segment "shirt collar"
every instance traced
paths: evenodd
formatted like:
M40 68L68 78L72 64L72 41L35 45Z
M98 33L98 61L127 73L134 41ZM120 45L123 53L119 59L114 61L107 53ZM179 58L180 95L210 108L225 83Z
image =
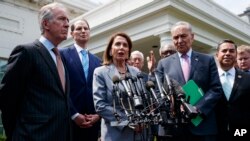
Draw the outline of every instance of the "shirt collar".
M88 49L86 48L84 49L77 44L75 42L74 45L78 53L79 53L83 50L87 51L88 53Z
M189 59L190 57L191 59L192 49L191 47L188 52L185 54L188 55ZM182 54L178 52L177 52L180 59L182 55Z
M55 47L48 39L43 36L42 35L39 39L39 41L48 49L46 50L51 50Z
M236 71L234 67L233 67L226 72L230 73L230 75L235 76L235 73ZM218 67L218 71L220 77L221 76L227 71L225 71Z

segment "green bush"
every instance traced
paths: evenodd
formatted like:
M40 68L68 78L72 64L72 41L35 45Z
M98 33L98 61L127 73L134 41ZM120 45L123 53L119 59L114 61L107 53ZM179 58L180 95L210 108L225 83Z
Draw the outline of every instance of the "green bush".
M3 135L0 135L0 141L5 141L6 139L7 138Z

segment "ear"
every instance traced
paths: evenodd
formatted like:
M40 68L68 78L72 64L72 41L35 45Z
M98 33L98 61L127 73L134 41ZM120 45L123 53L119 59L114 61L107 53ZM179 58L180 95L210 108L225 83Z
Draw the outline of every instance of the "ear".
M192 33L191 35L192 37L193 42L194 40L194 33Z
M48 20L43 20L42 23L42 25L45 30L49 30L49 27L48 27L50 23Z
M110 50L109 55L112 56L112 51L111 52Z

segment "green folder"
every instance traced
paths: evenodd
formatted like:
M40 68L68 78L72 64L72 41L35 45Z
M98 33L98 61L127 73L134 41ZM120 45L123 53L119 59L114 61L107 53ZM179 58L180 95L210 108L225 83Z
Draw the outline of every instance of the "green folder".
M189 100L189 103L192 105L194 105L202 98L204 94L201 88L198 87L196 83L192 80L190 80L182 87L184 91L186 96L186 100L190 99ZM192 123L196 126L198 126L201 122L203 119L199 116L196 117L192 119L191 120Z

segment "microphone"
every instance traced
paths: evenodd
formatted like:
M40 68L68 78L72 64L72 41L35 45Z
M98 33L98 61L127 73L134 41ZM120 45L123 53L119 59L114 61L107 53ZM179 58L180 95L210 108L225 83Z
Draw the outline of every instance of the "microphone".
M140 71L137 75L137 77L139 80L141 87L142 92L146 99L146 100L150 100L149 99L147 96L147 93L148 95L146 88L145 87L145 83L143 79L143 76L141 72Z
M120 79L119 78L117 75L114 75L112 79L114 85L113 88L115 93L118 98L120 97L119 89L119 85L118 87Z
M131 74L127 73L126 72L125 78L130 86L133 96L133 100L134 102L135 108L138 108L139 109L143 107L142 101L140 97L139 98L139 93L136 93L139 91L137 87L136 89L136 85L133 80Z
M115 75L115 77L114 75L112 79L113 83L113 112L115 117L117 121L120 121L121 120L120 116L117 112L116 107L116 98L120 99L118 98L120 98L120 93L118 83L119 85L119 77Z
M131 114L133 114L134 114L132 106L130 99L131 96L132 98L132 94L127 84L127 82L126 82L124 77L123 76L120 80L120 81L124 87L125 90L128 95L127 100L129 107L130 112L131 110ZM129 115L129 113L126 109L123 102L122 103L122 99L121 102L122 106L125 111L126 114L128 118L131 118L131 115Z
M136 92L134 84L133 86L132 78L131 74L127 73L125 75L125 79L127 83L129 88L131 89L132 95L132 96L136 95Z
M126 92L130 98L132 95L132 94L127 84L127 82L126 82L124 77L122 77L120 81L124 87Z
M170 94L170 95L174 94L171 92L173 92L172 88L172 84L170 79L168 75L166 74L165 73L165 77L167 85L168 91Z
M185 97L185 93L182 88L178 83L179 82L172 81L175 83L173 83L175 90L177 96L181 102L187 115L189 118L193 118L197 116L199 114L197 110L190 104L186 102Z
M145 86L145 82L143 78L144 78L143 74L140 72L138 72L137 75L137 79L139 80L139 84L141 88L142 94L141 95L143 102L145 106L145 107L150 108L149 106L153 104L153 102L150 102L150 97L148 95L148 91L147 91ZM147 110L150 111L150 109Z
M154 97L156 100L158 104L159 102L159 101L156 94L154 90L155 86L153 82L152 81L148 81L146 84L146 87L151 93Z
M160 80L159 81L159 77L156 71L155 70L154 76L155 74L156 83L158 87L160 94L161 98L164 99L165 99L165 94L163 92L162 84Z
M132 77L132 81L135 87L135 88L137 95L141 97L142 96L139 85L138 85L137 81L137 77L133 76Z

